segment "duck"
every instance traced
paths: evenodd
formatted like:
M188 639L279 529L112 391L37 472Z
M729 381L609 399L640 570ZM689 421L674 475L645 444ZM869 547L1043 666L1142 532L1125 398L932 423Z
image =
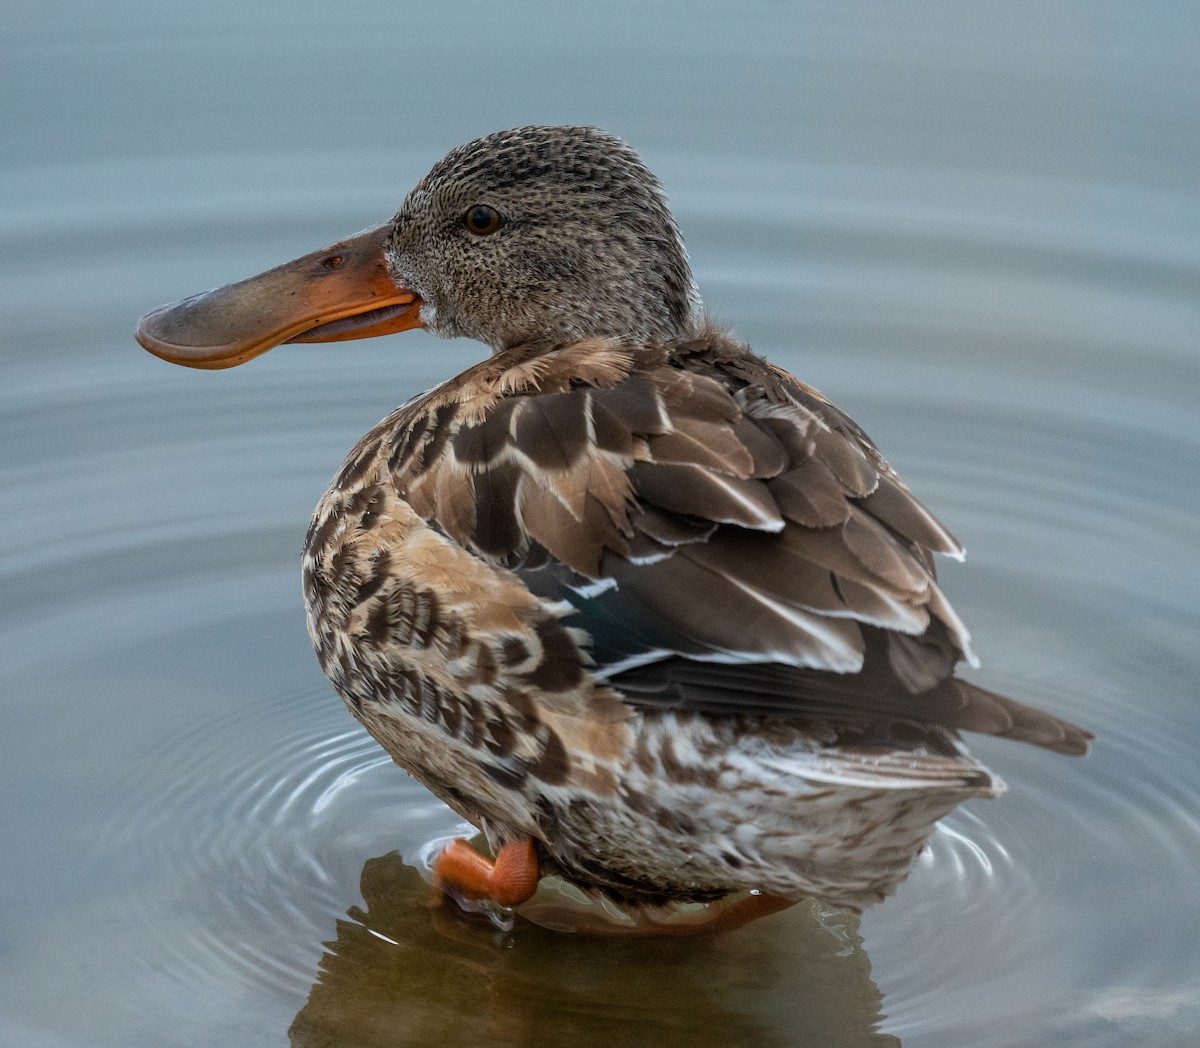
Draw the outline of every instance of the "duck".
M256 276L150 311L138 324L137 341L160 359L202 370L237 366L281 344L353 340L421 328L441 338L472 338L490 350L479 363L398 407L356 444L317 507L305 540L302 572L309 633L321 667L351 713L399 765L482 834L490 855L463 838L448 842L432 862L437 883L454 897L519 910L550 875L634 913L695 905L712 916L697 927L731 927L806 899L858 911L893 893L942 818L967 799L997 796L1005 785L966 750L963 731L1004 737L1072 756L1088 752L1089 731L956 676L960 664L977 665L967 629L938 586L934 555L964 556L960 542L909 490L861 427L821 393L757 354L707 317L665 190L629 145L597 127L531 126L501 131L453 149L418 182L390 221Z

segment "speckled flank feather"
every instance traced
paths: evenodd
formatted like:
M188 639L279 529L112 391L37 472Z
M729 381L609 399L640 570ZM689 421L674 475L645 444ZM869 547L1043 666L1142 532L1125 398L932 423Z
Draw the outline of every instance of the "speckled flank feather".
M789 723L749 714L718 715L630 706L587 667L586 636L563 624L566 607L533 597L514 573L473 556L417 517L388 482L386 429L362 445L322 504L309 538L304 574L313 640L323 668L357 717L394 757L448 804L501 841L528 833L545 844L548 861L579 881L637 901L715 898L736 887L753 887L784 895L815 894L856 908L883 897L904 874L937 819L966 796L994 792L989 776L938 737L943 753L908 751L901 760L868 747L840 747L838 722L800 717Z

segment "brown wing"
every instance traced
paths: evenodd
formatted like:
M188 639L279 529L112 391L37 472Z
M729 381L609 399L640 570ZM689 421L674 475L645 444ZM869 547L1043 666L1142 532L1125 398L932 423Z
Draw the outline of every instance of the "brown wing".
M897 718L1005 734L1061 749L1078 750L1086 737L1049 717L951 679L956 662L972 659L967 631L937 587L932 553L962 554L955 538L916 500L857 425L814 391L716 332L671 350L594 348L546 353L518 380L495 359L428 401L392 452L395 483L416 512L480 557L512 567L538 596L569 602L592 641L593 671L635 702L743 712L793 712L866 719Z

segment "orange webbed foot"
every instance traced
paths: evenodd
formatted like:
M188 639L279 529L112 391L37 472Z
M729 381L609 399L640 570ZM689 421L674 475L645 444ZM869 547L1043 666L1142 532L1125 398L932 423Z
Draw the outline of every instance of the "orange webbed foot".
M502 906L511 907L526 901L536 892L540 875L536 848L531 837L503 845L493 862L473 848L468 841L460 838L447 843L433 863L436 886L452 888L471 898L489 899Z

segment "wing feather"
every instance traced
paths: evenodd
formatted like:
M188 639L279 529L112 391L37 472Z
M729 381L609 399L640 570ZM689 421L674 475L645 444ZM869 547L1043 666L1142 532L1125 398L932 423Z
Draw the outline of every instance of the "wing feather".
M582 347L545 351L534 366L503 372L496 358L398 413L391 456L395 486L416 512L474 554L514 570L534 594L574 606L568 623L590 636L595 675L614 684L631 704L668 704L722 712L781 713L869 724L903 721L1005 734L1073 753L1086 742L1086 732L952 678L956 662L973 658L966 629L937 586L932 553L962 554L958 540L915 498L856 424L818 393L713 330L685 345L627 350L601 346L595 367L583 367Z

